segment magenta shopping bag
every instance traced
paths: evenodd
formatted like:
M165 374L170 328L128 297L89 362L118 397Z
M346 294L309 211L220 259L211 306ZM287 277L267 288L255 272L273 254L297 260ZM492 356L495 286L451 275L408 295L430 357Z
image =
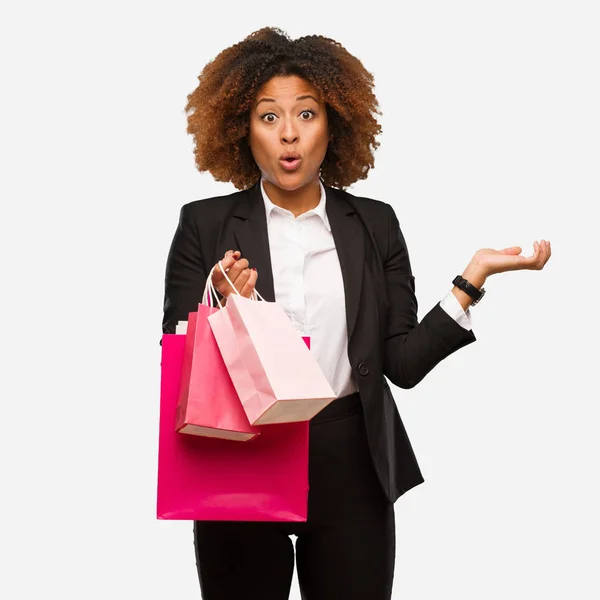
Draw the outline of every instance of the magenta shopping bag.
M157 518L168 520L306 521L308 493L308 457L309 423L305 422L262 426L260 435L246 443L182 434L175 431L175 422L186 336L181 334L163 334L162 341L159 440L158 448Z

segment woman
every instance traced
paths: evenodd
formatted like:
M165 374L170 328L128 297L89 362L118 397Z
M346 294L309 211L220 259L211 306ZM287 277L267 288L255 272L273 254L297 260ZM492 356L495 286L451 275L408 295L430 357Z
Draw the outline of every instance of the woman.
M202 70L197 88L188 98L188 132L194 136L198 170L211 172L218 181L231 181L240 192L184 204L166 267L163 333L174 333L177 320L184 320L200 301L208 272L220 260L239 293L249 298L255 286L266 300L280 302L299 332L311 337L311 349L338 398L311 420L310 433L308 521L304 523L240 522L194 522L197 571L205 600L248 598L282 600L288 597L294 566L294 547L289 535L297 535L296 554L299 584L305 600L359 599L380 600L391 598L395 554L394 501L423 479L385 377L405 390L414 387L445 357L476 340L470 325L470 305L480 299L487 276L507 270L542 269L550 256L550 242L534 243L533 257L520 257L521 247L478 250L446 296L418 323L415 282L405 241L393 208L384 202L352 195L342 189L369 174L380 130L372 75L336 41L315 35L292 41L278 29L264 28L222 52ZM212 281L225 301L232 290L217 268Z

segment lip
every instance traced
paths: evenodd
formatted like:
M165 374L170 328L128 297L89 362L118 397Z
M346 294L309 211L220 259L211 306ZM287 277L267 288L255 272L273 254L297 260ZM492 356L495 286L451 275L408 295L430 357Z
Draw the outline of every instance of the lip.
M279 162L283 169L287 171L292 171L297 169L300 164L302 159L298 158L293 159L295 160L290 160L280 159Z

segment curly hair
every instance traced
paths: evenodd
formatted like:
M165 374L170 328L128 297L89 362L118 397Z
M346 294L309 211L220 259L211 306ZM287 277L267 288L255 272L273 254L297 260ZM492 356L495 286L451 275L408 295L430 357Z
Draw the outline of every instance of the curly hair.
M360 179L366 179L370 168L374 167L374 152L380 145L374 138L382 132L376 116L381 114L373 89L373 75L366 70L362 63L335 40L318 35L309 35L293 40L279 28L265 27L249 35L242 41L222 51L206 65L198 77L199 85L187 98L187 133L193 135L195 162L199 172L209 171L217 181L231 182L238 190L247 189L257 182L260 172L251 152L248 141L251 108L261 86L275 76L297 75L305 79L319 91L327 112L329 131L329 145L319 173L323 182L330 187L345 188Z

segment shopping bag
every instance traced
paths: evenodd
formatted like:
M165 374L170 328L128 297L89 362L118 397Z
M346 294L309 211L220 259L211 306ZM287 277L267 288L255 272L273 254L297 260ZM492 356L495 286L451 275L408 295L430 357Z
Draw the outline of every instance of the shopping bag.
M174 427L181 377L186 335L178 334L163 334L162 341L157 493L157 518L167 520L212 520L301 522L307 520L308 482L308 459L309 423L305 422L260 427L261 434L247 443L177 433Z
M259 435L260 429L251 426L227 370L207 319L209 315L218 310L204 303L199 303L197 312L189 313L185 341L181 379L175 425L176 432L239 441L248 441Z
M232 381L251 425L259 425L308 421L336 398L335 394L315 359L281 306L277 303L264 301L258 292L254 298L243 298L230 282L235 292L228 296L226 306L214 312L207 318Z

